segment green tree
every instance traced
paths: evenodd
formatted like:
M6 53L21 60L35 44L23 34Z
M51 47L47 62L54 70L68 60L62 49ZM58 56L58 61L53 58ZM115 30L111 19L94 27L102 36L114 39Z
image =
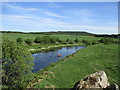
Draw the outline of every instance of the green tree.
M87 46L91 44L90 42L86 40L82 40L83 43Z
M49 44L50 42L50 36L43 36L42 38L43 40L44 45L45 44Z
M113 42L113 40L109 38L102 38L99 42L106 44L109 44Z
M4 86L8 86L10 88L16 88L25 87L27 80L31 79L30 78L31 73L32 74L31 70L33 66L33 59L31 54L20 45L19 45L16 43L7 39L3 39L2 46L2 83Z
M69 44L74 44L74 42L75 41L71 40L70 39Z
M34 41L36 43L42 43L42 38L41 37L37 37Z
M32 40L31 39L27 39L26 41L25 39L25 44L26 42L29 46L30 45L32 44Z
M78 43L78 39L77 38L73 41L77 43Z
M23 39L19 37L19 38L16 39L17 43L18 43L22 44L23 40Z
M69 39L67 38L66 42L69 42Z

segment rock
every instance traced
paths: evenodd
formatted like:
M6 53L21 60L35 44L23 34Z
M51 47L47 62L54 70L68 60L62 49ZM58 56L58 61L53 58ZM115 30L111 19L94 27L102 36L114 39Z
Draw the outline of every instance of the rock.
M100 71L95 73L94 73L85 77L85 79L82 79L75 84L73 89L78 90L86 90L87 88L87 90L91 89L89 90L93 89L91 90L98 88L100 89L98 90L104 90L102 89L107 90L118 90L118 85L117 87L114 83L114 85L110 85L108 81L108 79L106 73L104 71Z
M103 89L104 90L119 90L118 85L114 84L111 84L111 85Z

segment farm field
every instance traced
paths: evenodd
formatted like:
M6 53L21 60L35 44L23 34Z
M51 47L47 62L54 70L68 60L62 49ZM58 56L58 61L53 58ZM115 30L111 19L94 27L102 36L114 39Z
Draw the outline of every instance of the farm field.
M53 35L49 35L35 34L27 34L23 33L25 34L19 33L2 33L2 38L6 38L16 42L17 38L22 38L23 40L30 39L33 41L36 39L34 38L41 37L42 38L44 36L49 36L58 38L63 41L66 41L67 39L75 41L74 40L77 38L81 43L82 41L83 40L87 40L92 42L97 41L101 39L100 37L89 36L77 35L71 35L73 36L69 35L65 35L61 34L59 35L55 34ZM59 45L65 46L65 45L64 44L60 43L62 44L59 43L59 44L52 43L54 44L37 44L27 45L25 42L23 46L23 47L29 50L29 51L35 49L46 48L50 47L59 46ZM67 45L66 46L70 46L73 44L69 44ZM79 43L79 45L83 45L85 44Z
M43 76L43 80L42 82L37 84L32 87L36 88L52 87L63 88L72 88L77 81L85 77L85 76L98 71L105 71L107 75L110 82L110 83L114 83L118 84L118 69L120 69L120 67L118 65L118 45L113 44L111 45L97 45L89 46L85 48L78 51L77 52L74 56L66 59L65 61L61 62L54 66L50 68L49 68L47 75L48 76ZM39 73L38 74L39 76ZM53 74L50 74L51 73Z
M20 37L24 39L24 40L27 39L33 39L33 41L36 37L40 36L39 37L45 36L47 35L35 34L27 34L13 33L2 33L2 37L4 38L8 38L12 40L15 40ZM49 36L57 37L62 40L66 40L67 38L73 40L77 38L80 40L84 40L82 39L87 40L92 40L90 41L100 40L100 38L98 37L89 36L77 35L71 35L73 36L69 35L64 35L60 34L62 35L51 35Z

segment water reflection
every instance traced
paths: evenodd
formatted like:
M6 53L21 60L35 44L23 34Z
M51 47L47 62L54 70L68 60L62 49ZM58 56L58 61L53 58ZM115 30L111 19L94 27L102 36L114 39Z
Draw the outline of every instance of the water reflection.
M73 53L82 48L85 48L82 46L76 46L74 47L65 47L58 49L55 51L44 52L36 53L32 55L34 58L34 67L32 68L35 68L31 71L35 72L39 71L41 69L46 67L51 63L57 62L58 60L64 58L64 57ZM58 58L58 54L61 54L60 58L59 56Z

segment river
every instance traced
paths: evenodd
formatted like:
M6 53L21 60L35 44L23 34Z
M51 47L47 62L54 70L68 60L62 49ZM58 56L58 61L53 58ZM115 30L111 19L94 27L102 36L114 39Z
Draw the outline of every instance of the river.
M45 52L41 52L33 54L32 56L34 57L34 66L32 71L35 72L36 72L48 66L49 66L50 63L55 63L56 62L60 59L64 58L64 57L73 53L85 47L83 46L76 46L72 47L63 47L54 51ZM58 54L61 54L60 58L59 56L58 58Z

